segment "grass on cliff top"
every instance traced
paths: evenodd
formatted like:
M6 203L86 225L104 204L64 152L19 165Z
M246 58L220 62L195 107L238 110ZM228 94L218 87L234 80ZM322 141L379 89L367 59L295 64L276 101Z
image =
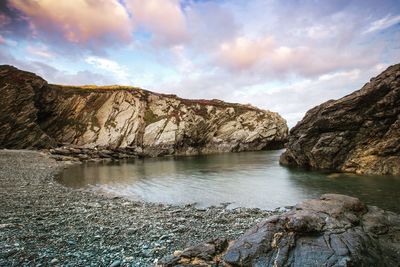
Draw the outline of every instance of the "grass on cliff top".
M116 85L99 86L95 85L84 85L80 86L68 85L56 85L64 88L71 89L98 90L144 90L144 89L137 87L130 86Z
M96 85L84 85L80 86L70 85L64 85L52 84L51 87L55 89L60 90L64 93L68 94L83 93L92 93L90 92L104 93L116 91L124 91L135 94L139 94L141 97L145 97L145 96L150 94L151 92L138 87L129 86L117 85L98 86Z
M124 90L132 92L141 92L146 95L151 94L175 99L179 100L184 104L189 105L198 104L202 106L209 105L217 107L234 107L236 112L242 113L248 110L260 111L260 109L249 104L245 104L233 103L226 102L216 99L206 100L208 99L187 99L181 98L174 94L168 94L158 93L146 90L139 87L119 85L109 85L105 86L89 85L76 86L72 85L54 85L57 87L64 89L69 89L84 92L95 91L99 92Z

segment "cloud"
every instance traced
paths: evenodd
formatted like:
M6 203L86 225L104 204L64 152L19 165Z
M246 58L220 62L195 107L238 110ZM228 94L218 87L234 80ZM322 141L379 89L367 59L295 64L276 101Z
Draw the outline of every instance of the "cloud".
M85 59L85 61L89 64L94 65L95 67L105 71L111 72L117 79L120 83L129 84L129 76L127 68L118 64L117 62L104 58L94 56L90 56Z
M140 26L152 33L157 43L171 45L179 44L187 40L187 31L184 13L181 8L179 0L126 0L126 5L131 13L135 24Z
M251 40L245 37L238 37L229 43L225 42L220 45L219 54L219 58L223 64L230 68L237 70L242 70L246 69L251 68L259 62L263 60L270 55L275 46L274 41L272 37L268 37L255 40Z
M296 75L306 77L310 77L332 72L336 70L353 68L357 66L365 66L372 65L377 63L377 59L370 54L371 50L361 49L357 51L347 50L343 48L339 49L335 47L320 47L310 42L305 41L303 46L299 46L291 47L283 45L279 45L273 37L269 36L261 38L257 38L239 37L229 42L222 43L217 51L215 60L217 64L234 72L245 72L253 74L265 75L281 79L291 75Z
M45 58L49 59L54 57L54 55L53 53L49 51L48 47L44 45L38 46L33 46L29 45L28 47L27 45L26 51L31 54L38 57Z
M80 85L91 84L95 83L98 85L107 85L115 83L115 80L111 77L98 73L86 70L73 73L66 71L60 70L46 63L39 61L25 60L27 59L21 60L17 59L10 55L6 54L2 51L0 51L0 62L12 65L22 70L29 71L33 72L40 76L46 80L50 83L62 84L71 85Z
M8 15L2 14L0 12L0 28L1 28L10 23L11 21L10 17L6 16Z
M8 39L4 37L0 34L0 45L5 45L9 47L13 47L17 46L17 42L13 40L9 39Z
M364 31L364 34L370 33L372 32L379 31L383 30L400 23L400 15L395 16L387 15L387 16L381 19L373 21L370 25L368 29Z
M36 33L43 31L49 33L53 33L56 31L60 31L65 39L70 42L79 44L91 42L101 42L111 36L123 42L129 42L131 38L132 25L127 12L123 5L117 0L101 0L97 1L87 0L62 1L42 0L32 1L26 0L10 0L9 5L23 13Z
M216 47L220 46L220 43L234 39L238 34L241 27L236 20L232 11L227 5L220 2L208 2L191 2L185 9L187 28L190 29L189 34L190 35L189 46L203 53L208 52Z

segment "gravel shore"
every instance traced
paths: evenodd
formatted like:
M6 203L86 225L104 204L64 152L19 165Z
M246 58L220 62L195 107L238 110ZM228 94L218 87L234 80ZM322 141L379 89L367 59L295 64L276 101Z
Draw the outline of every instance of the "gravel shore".
M64 187L54 180L55 175L63 168L67 167L68 163L55 161L45 154L33 151L0 150L0 266L152 266L158 259L189 246L215 237L222 236L233 239L261 220L271 215L274 212L240 208L232 210L225 209L223 206L198 209L190 205L182 206L142 203L85 190L76 190Z

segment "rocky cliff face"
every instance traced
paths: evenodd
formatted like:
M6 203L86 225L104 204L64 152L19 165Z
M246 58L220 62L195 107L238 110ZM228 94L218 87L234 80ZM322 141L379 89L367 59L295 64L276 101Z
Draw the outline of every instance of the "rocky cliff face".
M53 146L57 143L47 135L39 126L37 122L37 116L38 110L35 106L34 100L35 96L34 88L42 88L46 83L44 80L32 73L18 71L12 67L2 66L0 68L0 147L13 148L44 148Z
M1 116L0 121L0 146L12 148L51 147L57 144L64 144L90 148L97 147L114 149L119 148L132 149L146 155L156 156L166 154L200 154L237 151L271 149L282 147L287 137L288 128L285 121L278 114L246 105L233 104L215 100L189 100L170 95L157 94L139 88L114 86L104 87L89 86L79 87L52 85L32 73L24 72L10 66L0 66L0 92L5 98L0 99Z
M338 100L326 102L308 111L303 119L291 130L287 150L281 157L280 162L285 165L299 166L308 168L323 169L334 169L346 172L351 172L371 174L400 174L400 64L390 67L380 75L374 78L361 89Z

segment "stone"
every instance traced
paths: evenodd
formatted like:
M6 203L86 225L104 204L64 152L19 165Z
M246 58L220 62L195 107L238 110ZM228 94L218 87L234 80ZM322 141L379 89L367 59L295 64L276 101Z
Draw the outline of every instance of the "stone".
M217 239L210 240L204 243L193 246L188 248L183 251L178 251L174 253L174 255L167 256L163 258L158 262L156 266L174 266L178 265L187 264L193 266L208 266L212 263L217 263L220 261L215 257L222 253L228 246L228 240L224 238L215 238Z
M368 174L391 175L400 175L400 63L390 67L365 85L359 90L338 100L330 100L308 111L303 119L291 130L286 152L280 158L280 164L291 166L298 166L313 169L326 169Z
M163 266L167 267L177 265L181 258L177 256L171 255L170 255L163 257L159 262L158 260L157 265Z
M217 249L215 243L206 242L187 249L171 258L171 260L160 261L158 266L310 266L397 266L400 261L400 215L371 206L366 206L359 199L343 195L333 194L326 194L317 199L307 200L295 206L288 212L270 217L251 228L236 240L230 242L229 246L226 240Z
M115 260L115 262L114 260L110 266L111 267L117 267L121 266L121 261L119 260Z
M0 89L3 97L0 101L0 148L49 148L64 145L51 151L57 155L77 157L81 160L88 160L81 154L86 154L90 158L126 158L131 156L189 155L282 148L287 140L288 128L285 121L279 114L251 106L214 100L193 100L183 99L173 95L164 95L133 87L114 86L110 87L84 86L65 86L49 84L43 79L32 73L25 72L8 65L0 65Z

